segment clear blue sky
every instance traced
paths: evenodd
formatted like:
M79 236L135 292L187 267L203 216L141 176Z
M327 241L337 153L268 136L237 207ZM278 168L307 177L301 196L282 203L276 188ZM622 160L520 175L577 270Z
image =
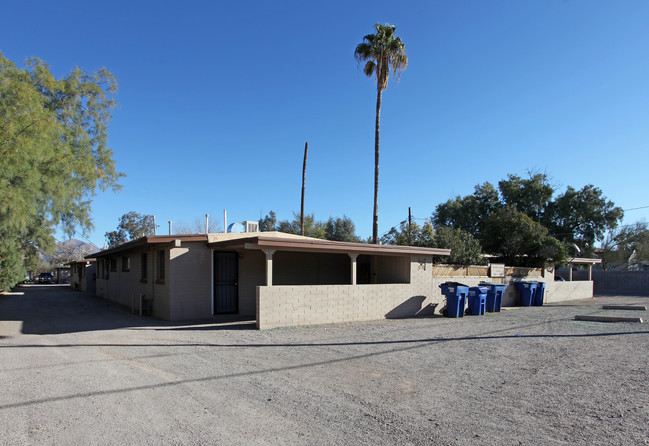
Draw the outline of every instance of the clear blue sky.
M377 22L394 24L406 45L409 64L398 85L391 78L382 107L379 233L406 219L409 205L417 219L430 216L436 205L452 197L471 193L475 184L489 181L495 184L509 173L524 175L529 169L547 172L558 191L593 183L623 209L649 206L649 1L589 0L339 2L269 1L214 2L124 1L99 2L85 1L5 2L0 30L0 52L21 66L27 57L40 57L61 77L77 65L88 71L105 66L117 77L119 105L108 131L118 170L126 174L121 193L98 193L93 202L95 229L87 236L101 247L105 232L115 228L121 215L132 210L156 216L160 233L167 233L167 220L190 222L208 212L221 223L223 209L227 209L229 222L252 219L275 209L282 220L299 211L303 147L309 141L306 211L321 219L345 214L353 220L361 237L371 236L374 126L376 89L353 60L354 48ZM649 208L626 212L624 224L649 219Z

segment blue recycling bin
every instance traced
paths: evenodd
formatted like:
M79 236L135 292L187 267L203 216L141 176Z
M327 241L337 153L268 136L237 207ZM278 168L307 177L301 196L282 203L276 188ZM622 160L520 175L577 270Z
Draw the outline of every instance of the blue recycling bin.
M486 299L488 291L488 287L475 286L477 287L470 287L468 297L468 304L471 315L484 315L486 310Z
M546 282L537 282L537 285L534 297L533 304L535 306L543 306L544 299L545 283Z
M502 299L506 286L505 284L495 283L481 282L479 286L487 287L488 289L486 300L486 312L500 312L502 304Z
M447 304L446 308L447 312L446 317L463 317L466 303L466 296L468 295L469 287L468 285L457 282L446 282L439 285L442 293L446 296Z
M520 291L521 306L531 306L534 302L535 293L537 285L537 281L522 281L518 282L515 282L515 287Z

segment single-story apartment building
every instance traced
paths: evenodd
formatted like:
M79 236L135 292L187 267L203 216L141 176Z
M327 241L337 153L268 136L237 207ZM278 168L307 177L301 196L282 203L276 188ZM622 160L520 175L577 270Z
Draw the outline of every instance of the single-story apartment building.
M65 264L70 267L70 286L73 290L88 291L96 292L96 260L92 258L90 259L74 261Z
M154 316L173 321L209 318L213 315L234 314L255 319L259 329L282 326L303 325L414 316L433 312L440 290L433 290L431 272L433 256L449 256L450 250L444 249L381 245L330 241L276 232L249 232L208 234L148 236L87 256L97 259L96 292L98 296L138 309L141 301L146 302Z

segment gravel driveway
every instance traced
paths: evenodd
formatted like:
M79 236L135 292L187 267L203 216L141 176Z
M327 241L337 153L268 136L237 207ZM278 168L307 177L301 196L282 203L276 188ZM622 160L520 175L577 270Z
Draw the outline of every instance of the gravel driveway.
M649 444L649 325L636 323L605 323L573 321L575 314L609 314L649 317L647 312L600 310L603 303L649 304L649 298L611 296L542 307L508 309L500 313L454 319L436 317L257 331L251 321L184 325L133 316L128 310L63 286L22 286L17 292L0 296L0 444L231 444L386 444L466 445L557 444Z

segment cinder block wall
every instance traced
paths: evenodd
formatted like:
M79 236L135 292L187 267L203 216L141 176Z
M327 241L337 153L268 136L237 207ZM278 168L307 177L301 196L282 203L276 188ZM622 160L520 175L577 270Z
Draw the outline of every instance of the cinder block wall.
M515 281L534 281L545 282L546 286L544 297L544 303L549 303L569 300L591 298L593 297L593 282L585 281L561 282L555 282L552 277L533 276L522 279L518 278L507 277L503 279L494 279L487 276L474 276L470 277L434 277L432 280L432 301L438 304L436 307L436 313L440 313L446 307L446 298L441 292L439 285L445 282L458 282L463 283L469 286L476 286L483 282L494 282L506 284L502 302L502 306L515 306L520 305L520 293L515 285Z
M373 320L387 318L412 317L419 315L432 314L431 299L431 258L410 257L410 283L351 285L264 286L257 287L257 328L264 329L279 327Z

